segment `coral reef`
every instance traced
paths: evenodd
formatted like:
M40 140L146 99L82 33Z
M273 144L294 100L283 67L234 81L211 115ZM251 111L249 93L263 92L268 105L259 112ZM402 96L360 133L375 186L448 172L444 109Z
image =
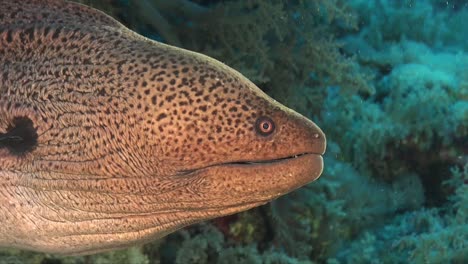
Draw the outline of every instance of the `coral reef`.
M93 255L94 256L81 256L77 257L69 256L71 257L56 256L26 251L1 249L0 252L0 264L21 264L25 263L30 264L53 264L57 263L66 264L79 264L83 263L108 264L147 264L151 263L147 254L144 253L142 247L132 247L132 248ZM152 244L152 249L155 250L158 248L158 242Z
M409 261L413 263L464 263L468 255L468 187L466 183L468 179L468 164L463 168L453 168L451 172L451 179L444 182L455 190L450 199L452 203L448 207L442 208L421 209L398 215L381 229L363 233L344 250L338 254L338 259L345 259L354 263L370 263L377 258L383 263L403 263Z
M329 139L324 174L318 181L262 207L237 215L189 227L142 247L86 257L64 258L27 252L6 250L0 251L0 263L345 263L466 263L468 258L468 108L468 28L464 23L468 17L468 2L461 0L424 0L376 1L354 0L273 1L250 0L105 1L81 0L107 12L148 37L210 55L239 70L276 99L318 121Z

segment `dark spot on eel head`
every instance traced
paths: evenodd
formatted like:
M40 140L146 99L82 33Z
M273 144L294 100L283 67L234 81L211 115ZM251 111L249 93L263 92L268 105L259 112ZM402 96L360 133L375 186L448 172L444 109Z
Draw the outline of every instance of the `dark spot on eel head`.
M38 135L33 123L32 120L26 117L18 117L14 119L12 124L8 127L6 133L0 133L0 149L5 148L12 154L19 156L27 153L32 151L36 147Z

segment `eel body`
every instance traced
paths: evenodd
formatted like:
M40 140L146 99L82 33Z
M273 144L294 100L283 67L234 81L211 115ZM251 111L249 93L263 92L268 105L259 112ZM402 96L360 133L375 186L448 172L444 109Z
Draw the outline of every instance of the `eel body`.
M323 132L311 121L270 98L238 72L207 56L152 41L132 32L107 15L83 5L56 0L0 0L0 246L64 254L86 254L120 248L152 240L194 223L242 211L268 202L318 178L322 171L326 141Z

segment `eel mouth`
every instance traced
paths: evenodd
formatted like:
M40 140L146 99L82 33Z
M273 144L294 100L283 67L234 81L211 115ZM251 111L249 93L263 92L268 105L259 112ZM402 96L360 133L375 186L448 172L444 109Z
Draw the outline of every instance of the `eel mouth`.
M191 169L183 170L179 171L178 175L186 175L191 174L211 168L215 167L219 167L240 166L238 167L263 166L274 165L281 163L285 163L291 161L309 156L313 156L322 157L322 153L304 152L305 153L300 153L282 157L272 159L260 160L247 160L231 161L211 164L206 166Z
M305 152L307 153L301 153L289 156L277 158L275 159L261 160L249 161L251 160L241 161L235 161L223 163L215 164L212 166L233 165L247 165L266 164L271 164L289 160L295 159L305 155L321 155L319 154L313 153L309 153Z

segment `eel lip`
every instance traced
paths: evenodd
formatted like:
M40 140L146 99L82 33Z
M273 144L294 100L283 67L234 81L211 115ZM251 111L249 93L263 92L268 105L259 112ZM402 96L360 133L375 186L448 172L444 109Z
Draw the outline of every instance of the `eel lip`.
M184 170L180 170L178 173L179 176L188 175L206 169L213 167L228 166L243 166L266 165L273 164L290 161L295 159L309 155L317 156L321 157L323 153L303 152L305 153L300 153L274 159L260 160L246 160L232 161L221 163L217 163L197 168Z
M242 161L236 161L223 163L217 164L220 165L243 165L262 164L268 164L275 163L283 161L295 159L302 156L307 155L317 155L321 156L321 154L314 153L310 153L306 152L307 153L302 153L296 154L289 156L274 159L262 160L248 161L250 160Z

